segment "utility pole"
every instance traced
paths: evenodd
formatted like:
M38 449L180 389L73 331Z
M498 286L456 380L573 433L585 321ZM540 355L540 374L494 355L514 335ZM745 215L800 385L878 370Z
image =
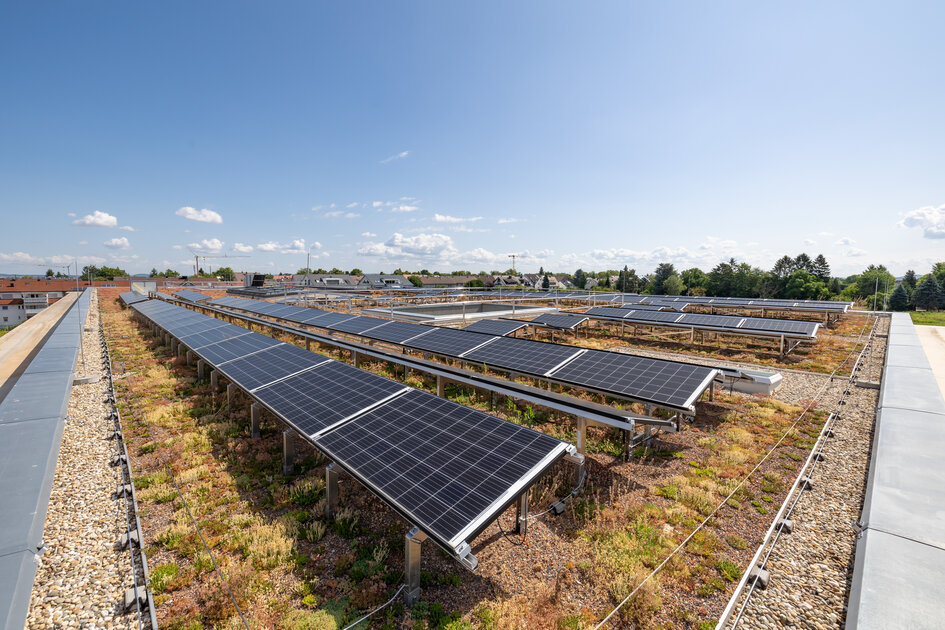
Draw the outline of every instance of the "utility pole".
M507 255L512 259L512 266L513 274L515 274L515 260L517 256L516 254L511 254Z
M877 275L875 283L874 296L874 300L873 311L876 311L876 306L878 294L878 277Z

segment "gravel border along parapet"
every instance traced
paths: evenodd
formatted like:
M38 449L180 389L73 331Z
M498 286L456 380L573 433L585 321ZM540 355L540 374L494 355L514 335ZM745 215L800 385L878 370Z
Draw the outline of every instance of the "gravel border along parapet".
M878 390L853 387L833 428L834 437L826 442L823 452L825 460L819 464L813 480L814 489L804 493L793 512L794 532L779 539L768 561L771 580L766 590L755 589L738 624L742 628L843 628L857 534L851 524L859 519L864 495L878 394ZM864 356L865 364L857 380L879 382L885 351L885 338L875 337L873 350ZM881 320L876 333L882 333L889 326ZM744 594L736 609L744 603Z
M49 550L42 555L34 583L26 628L30 630L73 628L131 628L135 626L134 614L122 614L117 604L122 599L130 569L127 554L116 550L115 543L124 531L125 519L122 503L111 499L111 493L120 482L117 470L109 465L115 446L106 439L110 425L106 403L107 383L102 366L97 295L93 293L82 339L85 356L85 367L80 357L77 369L81 375L98 375L103 378L95 383L73 386L47 514L43 538Z

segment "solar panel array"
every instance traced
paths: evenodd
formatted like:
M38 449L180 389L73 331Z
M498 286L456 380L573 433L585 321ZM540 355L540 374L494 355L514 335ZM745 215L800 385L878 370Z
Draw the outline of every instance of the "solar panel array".
M597 307L588 310L583 314L591 318L640 324L716 331L721 330L734 334L741 333L751 336L780 336L809 339L815 338L820 325L816 322L721 315L715 315L644 310L637 310L629 308Z
M438 543L456 554L544 471L572 448L562 441L333 360L165 302L149 301L132 307L178 339L310 441Z
M142 301L149 299L149 297L132 291L128 291L120 294L119 298L124 305L130 305Z
M292 311L280 317L287 320L336 331L362 329L362 333L354 333L365 338L396 343L412 350L431 353L504 370L597 390L610 395L637 400L673 409L689 410L718 372L714 368L647 358L643 364L641 357L595 350L583 350L570 346L471 331L469 327L465 329L455 329L387 320L301 307L291 307ZM272 312L272 304L255 300L228 297L212 300L210 304L240 309L252 313L267 315ZM598 356L603 363L616 365L612 374L603 373L591 377L579 370L566 370L567 363L580 355L585 361ZM663 387L644 378L625 378L618 374L636 370L653 371L654 378L665 378L667 374L685 374L684 383ZM651 315L678 318L680 314L655 312ZM370 328L364 320L372 320L379 325ZM606 308L608 312L625 313L622 309ZM347 326L343 325L351 320L358 320Z

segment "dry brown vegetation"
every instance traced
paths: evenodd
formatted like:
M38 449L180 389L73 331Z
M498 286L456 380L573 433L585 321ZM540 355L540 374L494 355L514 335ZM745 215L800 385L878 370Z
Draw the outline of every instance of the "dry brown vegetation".
M332 523L324 519L322 459L312 452L292 478L282 477L280 433L274 423L264 423L261 438L249 438L246 400L231 418L190 368L179 364L103 292L103 320L115 363L116 388L129 442L161 627L172 628L238 627L239 620L223 579L253 628L337 628L389 598L403 579L403 521L350 478L341 482L342 507ZM715 402L700 402L696 422L675 434L663 434L625 462L620 435L591 428L588 441L588 478L584 490L560 516L545 515L531 521L526 539L510 534L514 510L507 512L473 543L481 568L472 575L430 545L424 545L423 600L411 610L397 603L376 616L373 627L458 628L586 628L599 620L700 524L798 418L801 408L769 398L717 394ZM622 609L617 627L704 628L717 617L814 441L827 414L815 409L800 421L771 459L721 508L679 554ZM572 421L544 410L449 385L449 398L570 441L574 438ZM532 513L540 512L574 485L571 466L559 463L531 492ZM406 383L435 392L434 380L412 371ZM215 569L188 515L184 498L220 570ZM392 366L376 360L362 367L393 377Z

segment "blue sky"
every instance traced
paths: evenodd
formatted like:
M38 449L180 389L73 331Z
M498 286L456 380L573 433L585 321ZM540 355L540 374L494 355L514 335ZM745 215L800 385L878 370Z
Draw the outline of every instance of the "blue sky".
M507 269L511 252L525 271L634 267L645 274L662 261L707 269L730 256L767 268L784 253L824 253L837 273L853 273L872 263L885 263L897 274L945 259L945 48L943 3L572 2L428 3L307 2L5 3L0 10L0 272L41 273L36 265L71 262L119 265L133 272L169 267L189 273L193 251L248 256L228 261L236 270L296 271L311 251L314 268Z

